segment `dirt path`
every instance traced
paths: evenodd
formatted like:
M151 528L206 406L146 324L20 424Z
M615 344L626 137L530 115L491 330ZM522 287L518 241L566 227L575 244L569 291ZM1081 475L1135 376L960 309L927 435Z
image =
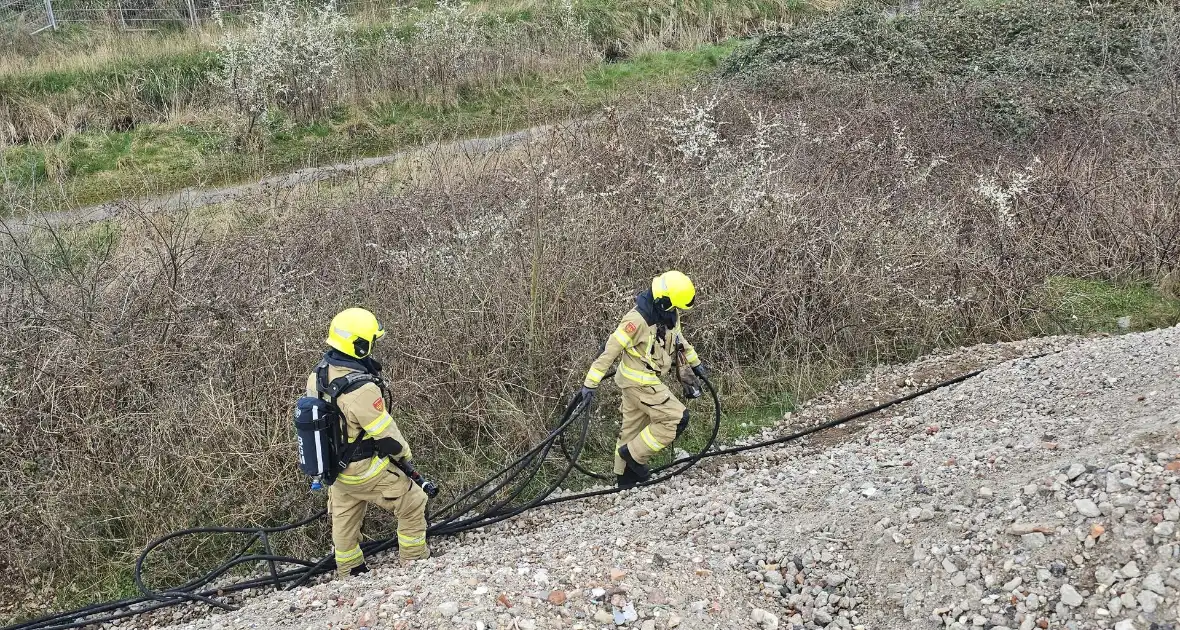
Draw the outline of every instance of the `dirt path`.
M366 158L324 166L303 168L292 172L268 177L252 182L216 188L187 188L168 196L118 200L88 207L49 213L8 222L5 229L13 233L22 233L36 227L55 227L108 220L131 208L150 213L182 209L193 209L235 200L253 194L354 175L362 171L392 164L427 151L441 151L459 154L481 154L518 144L547 133L553 126L540 126L491 137L476 138L412 148L383 156Z

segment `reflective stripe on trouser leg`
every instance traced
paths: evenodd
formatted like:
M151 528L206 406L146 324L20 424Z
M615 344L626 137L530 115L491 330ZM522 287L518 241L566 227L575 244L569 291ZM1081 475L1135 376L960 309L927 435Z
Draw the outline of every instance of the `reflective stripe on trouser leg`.
M648 421L642 430L634 437L627 441L628 450L638 463L647 464L654 454L666 448L676 438L676 428L683 416L685 406L673 396L665 385L653 388L634 388L638 391L639 406Z
M648 418L645 408L640 401L640 395L637 388L622 388L622 400L620 405L621 423L620 433L616 445L616 451L614 455L614 474L621 475L626 471L626 464L617 453L617 449L635 439L648 423Z
M404 560L416 560L428 558L430 554L426 541L426 533L427 525L425 515L425 510L428 498L423 490L416 484L411 484L411 489L398 499L393 511L397 517L398 527L397 532L399 544L399 556Z
M340 486L334 485L329 488L329 499L328 506L331 517L333 542L338 574L346 577L350 570L364 563L364 557L359 546L362 525L367 506L366 502L345 492Z

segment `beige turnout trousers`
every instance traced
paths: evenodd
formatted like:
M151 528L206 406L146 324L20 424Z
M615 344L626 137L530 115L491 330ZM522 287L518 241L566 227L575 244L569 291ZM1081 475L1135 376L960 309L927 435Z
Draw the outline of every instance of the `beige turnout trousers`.
M364 563L364 557L360 545L361 529L368 504L373 504L394 514L397 519L397 532L400 557L404 560L426 559L430 556L426 541L426 527L425 508L428 498L423 490L396 468L382 473L363 483L355 485L336 483L329 487L329 509L332 525L332 535L338 574L347 576L350 570Z
M646 465L656 453L672 443L676 435L676 430L687 408L671 392L665 384L661 383L657 385L621 388L622 398L620 409L622 420L621 429L614 456L614 473L621 476L626 470L626 464L618 453L618 448L626 444L630 453L637 462Z

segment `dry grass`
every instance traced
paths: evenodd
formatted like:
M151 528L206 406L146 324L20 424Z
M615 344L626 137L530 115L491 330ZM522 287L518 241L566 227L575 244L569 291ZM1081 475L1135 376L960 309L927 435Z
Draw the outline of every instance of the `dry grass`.
M16 38L0 49L0 75L55 73L99 70L117 63L133 63L165 56L184 55L203 50L211 50L215 47L217 32L213 30L179 30L159 32L130 32L100 28L92 28L78 34L68 32L57 35L45 34L25 40Z

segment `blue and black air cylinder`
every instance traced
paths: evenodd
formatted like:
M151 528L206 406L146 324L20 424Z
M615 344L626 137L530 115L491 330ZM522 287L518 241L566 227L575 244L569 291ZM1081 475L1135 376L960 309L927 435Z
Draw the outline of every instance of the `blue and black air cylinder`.
M317 397L304 396L297 401L294 413L294 420L298 444L300 469L306 474L314 479L322 478L330 484L336 471L336 432L338 428L338 421L335 411L329 403Z

